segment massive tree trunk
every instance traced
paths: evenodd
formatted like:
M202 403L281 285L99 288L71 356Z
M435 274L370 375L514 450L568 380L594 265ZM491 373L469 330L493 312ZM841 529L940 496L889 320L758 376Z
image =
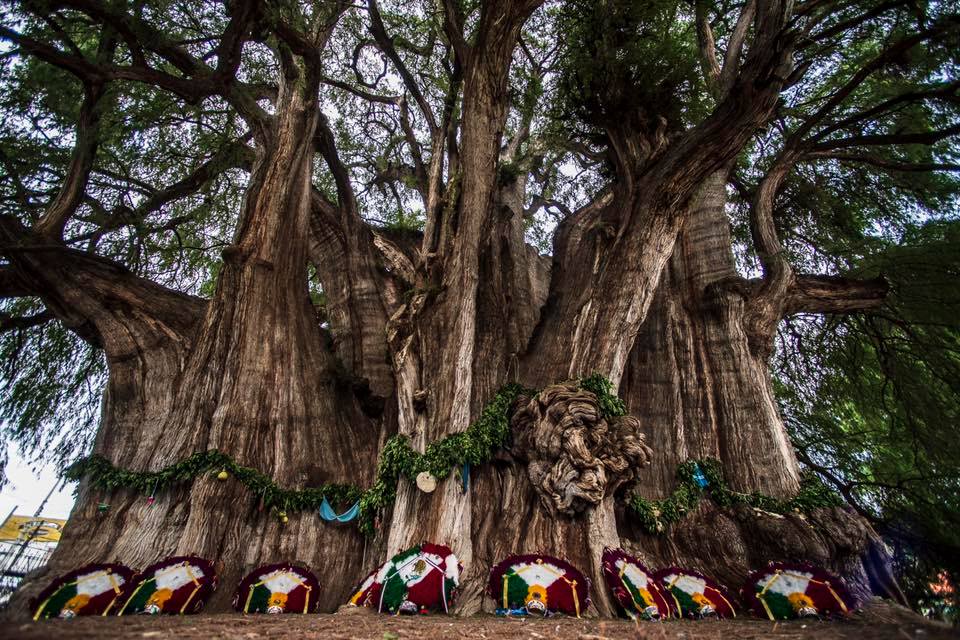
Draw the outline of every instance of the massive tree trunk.
M862 521L841 510L786 517L718 509L706 500L689 518L656 536L640 531L620 504L630 490L655 499L673 490L676 466L690 458L716 457L733 489L790 498L799 488L798 468L773 396L768 360L775 320L806 303L796 277L784 279L785 294L772 298L735 274L725 213L725 172L758 127L768 121L790 67L786 4L772 3L761 12L745 70L710 117L689 131L665 131L666 121L608 130L615 177L606 193L560 223L551 259L540 256L524 242L524 180L497 171L517 145L501 144L509 102L508 73L521 26L539 2L484 2L471 44L449 36L464 81L459 150L448 149L448 184L437 203L443 160L432 159L428 225L421 252L364 224L334 137L318 108L319 55L294 34L277 49L282 75L272 111L253 126L257 149L234 243L226 250L215 292L209 302L186 297L134 277L119 267L52 245L47 238L0 217L3 246L18 289L39 295L65 324L105 349L110 374L95 451L120 468L153 471L206 449L218 449L291 489L338 481L370 488L386 435L400 433L421 453L430 442L466 429L504 382L545 390L515 403L513 443L473 473L466 494L454 473L429 495L400 478L395 504L378 516L383 525L369 544L356 529L329 526L310 513L294 513L285 525L238 482L205 476L158 495L153 504L123 488L104 492L83 481L67 531L45 574L27 582L14 607L39 591L48 577L91 561L117 561L140 568L170 554L191 553L215 560L222 584L209 609L224 612L240 576L258 564L294 559L308 564L321 578L321 609L331 611L378 561L425 539L451 546L465 566L458 612L468 614L494 605L483 597L489 567L509 554L541 551L566 558L592 578L594 611L607 616L615 612L601 577L603 547L629 546L656 566L674 563L697 567L736 588L750 569L772 559L810 559L845 573L862 594L869 586L860 555L872 552L875 535ZM564 382L596 372L608 377L626 399L631 417L604 418L591 394ZM311 183L314 149L319 150L336 182L338 203L329 202ZM312 262L327 294L328 334L311 304L307 287L307 262ZM383 47L391 46L381 24L375 34ZM436 153L443 149L444 131L437 126Z
M379 425L364 413L348 381L340 378L308 295L306 275L313 131L317 120L316 85L302 68L290 62L289 77L281 89L275 123L260 142L234 244L227 249L216 292L207 303L171 293L125 274L120 268L104 276L83 265L86 258L58 249L24 251L14 263L22 278L44 291L52 308L64 308L88 325L105 350L110 374L95 451L120 468L155 471L199 451L217 449L244 465L266 473L280 486L296 488L335 482L371 484L379 446ZM316 514L291 512L285 525L237 480L220 481L209 473L172 491L158 493L153 504L127 490L102 491L83 482L66 532L45 573L49 577L91 561L116 561L140 568L170 554L195 554L215 561L222 585L209 605L212 611L228 610L233 588L244 574L260 564L290 560L308 563L322 579L321 606L328 611L344 601L363 565L364 541L355 529L319 526ZM40 575L19 592L17 605L40 590L44 581ZM34 239L19 229L18 242L30 244ZM52 260L63 262L63 269L50 269ZM100 503L110 505L104 514L97 509Z
M639 494L652 499L666 498L677 485L677 466L690 459L715 458L721 462L725 479L733 490L747 493L756 491L779 498L792 498L800 488L797 462L775 400L769 363L773 333L756 334L752 318L760 304L748 283L736 274L726 211L726 182L722 171L707 179L691 206L691 210L660 284L651 310L638 333L620 389L631 414L638 416L656 455L651 466L640 473ZM696 568L735 588L749 571L771 560L809 561L845 575L852 591L861 597L886 589L877 579L890 571L875 555L880 538L862 518L842 508L821 509L812 513L780 515L742 506L723 510L705 499L693 513L660 533L649 533L638 526L627 508L617 511L624 545L653 566L679 565Z

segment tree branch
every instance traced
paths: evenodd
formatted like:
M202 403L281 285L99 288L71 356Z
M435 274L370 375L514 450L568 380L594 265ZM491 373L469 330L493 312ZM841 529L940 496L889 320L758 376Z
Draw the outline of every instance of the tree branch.
M791 139L798 142L802 139L848 97L858 87L875 72L883 68L890 63L901 58L905 53L914 47L934 37L956 30L960 25L960 19L953 17L942 20L931 28L894 42L863 66L839 89L810 117L804 120L800 127L791 135Z
M243 143L246 138L221 148L208 160L202 163L180 180L162 189L150 190L149 194L133 211L126 207L119 207L110 214L110 219L97 230L69 238L70 243L99 239L104 233L144 221L148 216L174 201L193 194L220 175L224 170L232 168L250 169L253 161L253 151ZM152 232L160 230L155 228Z
M791 315L801 313L833 314L855 313L879 308L883 305L889 290L889 283L882 277L867 280L853 279L837 276L807 275L797 275L787 294L784 315Z
M14 268L10 266L0 267L0 299L19 297L25 297L35 295L36 291L25 281L19 276Z
M52 243L28 229L11 216L0 216L0 252L9 262L9 266L0 270L0 293L21 292L40 297L48 309L68 328L93 345L105 347L112 356L130 355L136 351L130 330L135 324L140 331L161 340L192 335L206 303L198 298L175 291L134 275L123 265L94 254L69 248L58 242ZM12 283L11 290L4 291L4 283Z
M810 149L815 152L826 151L856 147L902 144L919 144L930 145L953 136L960 135L960 123L942 130L926 132L912 133L882 134L854 136L827 141L814 145Z
M84 81L84 98L80 108L74 147L64 181L57 195L34 225L34 229L38 234L57 240L62 239L65 226L83 200L90 173L93 167L99 142L100 124L103 107L102 101L106 93L106 83L97 81ZM115 37L111 28L105 26L102 30L96 58L97 64L110 63L116 47Z
M429 103L421 91L419 86L402 60L393 44L393 39L388 35L376 0L368 0L369 13L370 17L370 31L376 41L378 46L391 61L402 79L407 90L413 97L425 119L432 137L438 128L435 115Z
M742 10L728 42L718 84L723 95L727 94L733 86L739 69L739 59L747 36L756 11L756 0L748 0Z
M464 18L455 0L442 0L444 15L444 32L450 45L453 49L456 61L461 67L465 67L472 51L472 47L467 42L463 35L463 24Z
M707 84L716 96L719 92L718 82L721 74L721 68L716 55L716 44L710 22L705 0L695 0L695 12L696 30L701 62Z
M0 312L0 333L16 330L26 329L42 325L54 319L54 314L48 310L44 310L39 313L30 316L22 317L14 317Z
M954 163L923 163L897 162L865 155L822 152L813 152L804 155L801 160L810 160L831 159L843 162L871 165L884 170L896 172L907 172L960 171L960 164Z

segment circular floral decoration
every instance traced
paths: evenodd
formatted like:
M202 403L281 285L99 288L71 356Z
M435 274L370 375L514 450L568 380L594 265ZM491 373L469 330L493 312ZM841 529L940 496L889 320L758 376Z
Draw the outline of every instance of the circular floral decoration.
M424 613L428 611L442 611L447 613L456 596L462 567L450 548L432 543L423 543L399 553L366 577L354 593L349 602L358 606L376 607L379 612L402 613Z
M654 579L664 587L671 600L671 607L677 617L688 617L697 618L715 616L722 618L731 618L737 615L730 597L722 586L696 571L675 567L670 567L654 573Z
M799 563L772 562L765 568L751 573L741 592L756 616L777 620L835 614L845 614L855 607L855 603L840 578L814 565Z
M199 611L216 587L217 579L212 565L206 560L193 556L178 556L168 558L152 565L140 573L129 583L129 587L123 596L124 602L117 615L146 614L187 614Z
M605 580L622 611L632 618L638 617L642 619L655 620L670 617L672 612L668 596L663 586L653 578L653 574L636 558L628 554L624 550L606 548L602 557L602 567Z
M262 566L248 574L239 584L232 604L236 610L243 613L266 613L270 614L291 613L307 613L316 608L319 586L317 578L307 569L287 563Z
M579 617L589 605L590 582L580 571L564 560L545 555L512 555L491 568L487 594L494 599L500 613L522 612L544 614L559 612Z
M34 619L55 618L72 618L77 616L108 615L114 608L134 574L133 570L121 564L90 564L54 579L31 603Z

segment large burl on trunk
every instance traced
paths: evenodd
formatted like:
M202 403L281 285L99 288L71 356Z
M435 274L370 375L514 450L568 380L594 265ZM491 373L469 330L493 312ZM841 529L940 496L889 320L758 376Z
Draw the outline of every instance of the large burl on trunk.
M467 429L503 384L517 382L539 392L522 395L511 408L511 441L474 470L466 493L454 474L428 494L401 477L393 503L376 505L377 527L369 539L352 526L330 526L311 512L291 511L285 524L235 479L205 473L157 495L155 503L122 486L104 490L84 479L65 534L48 567L27 580L10 609L19 615L50 578L84 563L118 561L139 569L169 554L196 554L214 561L222 583L207 609L224 612L239 579L256 565L285 561L306 562L321 579L320 608L332 612L370 569L401 549L426 540L450 546L465 565L457 611L465 615L496 606L484 593L489 567L510 554L542 552L566 558L592 579L593 613L615 614L602 580L600 558L604 548L623 546L656 567L676 564L698 569L736 589L750 570L770 560L809 560L844 574L853 592L896 594L878 537L863 519L840 507L784 516L703 501L685 518L653 534L640 528L625 500L635 493L655 500L675 489L677 465L691 459L716 458L731 489L789 499L801 488L799 467L774 399L768 360L777 323L790 313L849 313L875 307L886 293L882 282L856 282L794 273L779 246L772 218L773 197L797 154L785 153L759 188L751 207L754 243L763 263L763 277L751 281L736 275L725 208L729 171L757 130L769 123L792 64L791 2L746 3L721 68L712 74L715 108L697 126L678 127L656 112L639 112L601 126L610 181L595 200L561 219L549 258L524 243L527 170L537 161L528 117L508 140L504 137L511 97L509 74L524 24L541 3L536 0L484 1L468 38L456 3L444 3L441 29L451 72L442 115L416 86L373 0L365 12L376 47L394 67L407 95L395 98L353 88L358 96L398 110L408 144L411 104L428 133L430 154L412 143L409 179L423 200L424 233L394 233L365 221L336 135L319 105L324 46L350 3L339 2L324 19L285 21L283 12L258 14L255 3L235 2L213 68L167 42L138 18L76 3L94 21L109 19L122 26L124 39L148 33L149 45L187 77L142 67L76 60L25 38L20 46L79 75L153 83L187 100L219 95L251 127L238 164L249 172L245 198L211 298L202 301L134 276L125 267L66 246L62 230L82 198L63 193L32 226L0 216L2 296L38 296L57 319L105 352L110 373L94 452L124 470L155 471L202 450L217 449L290 489L337 482L371 488L384 444L391 435L406 436L414 450ZM231 81L245 39L269 41L277 69L276 86L262 88ZM613 415L577 380L597 373L609 380L626 405L627 415ZM322 319L308 295L308 263L328 294ZM84 188L91 164L79 161L65 191ZM326 192L312 183L318 168L329 178ZM94 153L84 137L77 153Z

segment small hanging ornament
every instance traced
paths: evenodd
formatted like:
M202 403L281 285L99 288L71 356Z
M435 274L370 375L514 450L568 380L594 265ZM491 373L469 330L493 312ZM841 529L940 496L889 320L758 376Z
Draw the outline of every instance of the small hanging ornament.
M694 468L692 476L697 485L702 489L704 489L709 485L709 481L701 468L698 464L694 463Z
M281 523L286 524L289 520L289 519L286 512L284 511L278 511L277 513L277 517L278 517Z
M110 505L102 502L97 505L97 510L98 514L104 514L108 512L110 507Z
M432 493L437 488L437 478L427 471L423 471L416 476L416 484L420 490L426 493Z
M228 479L229 477L229 473L226 469L222 469L217 475L217 479L223 481Z
M147 506L152 506L155 502L155 495L158 484L158 480L157 482L156 480L152 491L150 495L147 500Z

